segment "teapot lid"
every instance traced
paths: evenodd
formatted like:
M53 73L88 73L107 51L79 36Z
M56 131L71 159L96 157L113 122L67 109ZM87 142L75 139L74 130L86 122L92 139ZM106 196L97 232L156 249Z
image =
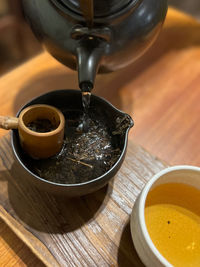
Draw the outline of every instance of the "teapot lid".
M135 2L135 0L93 0L94 8L94 17L103 17L112 15L120 11L127 6L132 2ZM82 14L80 6L80 1L78 0L52 0L54 3L55 4L64 11L67 9L72 11L80 15Z

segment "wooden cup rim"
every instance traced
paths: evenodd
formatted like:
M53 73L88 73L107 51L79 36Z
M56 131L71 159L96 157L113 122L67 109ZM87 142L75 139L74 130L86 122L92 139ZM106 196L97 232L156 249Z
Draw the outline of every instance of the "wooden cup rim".
M34 136L41 137L46 137L50 136L55 135L63 130L63 129L65 125L65 118L63 114L60 110L55 107L49 105L43 104L35 104L37 105L33 105L26 107L28 108L23 109L19 116L19 127L24 130L27 134ZM54 130L48 132L42 133L36 132L28 128L25 124L23 120L23 116L29 111L35 108L49 108L47 109L52 110L59 115L60 122L57 128Z

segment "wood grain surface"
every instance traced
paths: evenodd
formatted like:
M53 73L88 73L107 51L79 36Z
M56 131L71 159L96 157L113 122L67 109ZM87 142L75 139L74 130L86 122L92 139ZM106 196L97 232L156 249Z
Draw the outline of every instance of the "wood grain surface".
M127 153L126 159L122 167L118 173L108 186L92 194L71 200L64 197L55 197L44 192L40 192L26 181L26 177L21 176L19 165L17 165L13 158L9 136L4 136L0 142L0 155L1 159L0 166L0 216L8 225L31 249L47 266L120 266L143 266L134 250L130 232L129 217L131 213L133 205L137 196L147 181L151 178L153 174L163 169L166 165L151 155L139 146L134 145L130 142Z
M132 115L135 125L129 136L134 142L143 146L153 154L161 158L171 164L185 164L200 165L200 147L199 143L200 129L200 106L199 102L200 96L200 24L192 18L173 9L169 9L168 15L163 30L155 44L143 57L134 64L125 69L115 73L97 77L95 90L93 92L106 98L119 108ZM52 90L66 88L78 88L77 78L77 74L58 63L46 53L45 52L4 76L0 80L0 115L15 115L18 109L30 99L43 93ZM8 228L3 222L0 222L0 266L43 266L31 252ZM0 135L4 136L6 131L1 130Z

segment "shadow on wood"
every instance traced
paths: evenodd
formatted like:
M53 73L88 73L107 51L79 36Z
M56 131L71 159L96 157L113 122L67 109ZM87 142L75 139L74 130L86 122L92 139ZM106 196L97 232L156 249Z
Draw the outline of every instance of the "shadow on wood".
M140 258L139 258L132 241L130 227L130 221L128 220L126 225L125 225L122 233L118 251L118 266L120 267L124 267L124 266L128 267L130 266L139 267L144 267L143 263L141 262Z
M63 196L54 196L45 192L40 191L26 181L26 177L21 177L19 166L14 162L10 171L9 177L10 177L8 184L8 194L11 205L15 213L22 222L24 224L38 231L49 233L66 233L71 232L79 228L92 218L101 206L107 192L107 186L97 192L93 193L93 194L77 198L70 199ZM92 200L93 205L90 204Z
M9 138L4 138L4 144L6 151L0 148L1 159L2 161L2 166L5 166L5 170L1 168L0 175L0 181L2 181L0 201L6 203L5 207L7 211L14 215L15 218L20 220L23 225L27 228L31 228L45 233L65 233L73 231L78 228L79 228L95 216L95 214L101 206L108 191L108 186L107 186L96 192L79 198L70 199L63 196L54 196L47 193L40 191L29 183L21 174L20 166L14 161L11 149ZM109 194L113 193L111 189L109 189ZM3 181L8 181L4 183Z

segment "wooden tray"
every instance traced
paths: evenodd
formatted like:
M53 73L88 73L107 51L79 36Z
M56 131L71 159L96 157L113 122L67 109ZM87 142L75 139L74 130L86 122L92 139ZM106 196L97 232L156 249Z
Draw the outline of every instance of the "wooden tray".
M10 144L9 136L7 135L0 140L0 216L7 224L47 266L138 266L143 266L136 253L131 238L129 220L130 215L135 199L145 184L152 176L155 173L166 167L166 165L140 147L129 142L126 158L120 170L113 180L108 186L95 193L82 197L74 199L67 199L63 197L55 197L44 192L40 192L34 187L27 183L25 178L20 174L20 170L16 165L14 161Z

